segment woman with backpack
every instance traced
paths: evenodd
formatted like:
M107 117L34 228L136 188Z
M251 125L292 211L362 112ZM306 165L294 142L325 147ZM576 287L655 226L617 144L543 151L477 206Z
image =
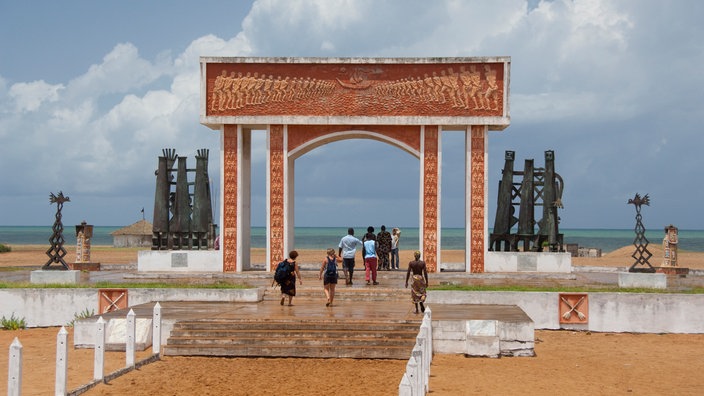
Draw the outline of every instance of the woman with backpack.
M292 307L292 299L296 294L296 277L298 277L300 283L302 286L302 278L300 275L299 268L296 259L298 256L298 251L292 250L289 254L289 258L281 262L277 267L275 274L275 281L281 286L281 298L280 305L284 305L284 301L288 296L288 305ZM276 279L280 271L284 273L280 280Z
M319 280L323 280L325 294L327 298L326 307L332 306L335 293L335 289L338 279L337 265L338 259L333 248L329 248L327 251L327 256L322 262L319 274Z

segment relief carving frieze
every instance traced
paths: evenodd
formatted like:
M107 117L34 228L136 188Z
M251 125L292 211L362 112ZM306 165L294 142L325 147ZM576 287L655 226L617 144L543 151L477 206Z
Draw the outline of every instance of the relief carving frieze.
M504 63L466 63L429 64L362 64L246 63L207 63L206 68L206 115L326 115L349 116L364 115L375 116L501 116L504 108Z

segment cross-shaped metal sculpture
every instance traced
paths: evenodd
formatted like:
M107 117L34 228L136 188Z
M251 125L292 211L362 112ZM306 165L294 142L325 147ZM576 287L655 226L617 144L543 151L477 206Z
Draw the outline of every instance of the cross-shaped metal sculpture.
M631 256L636 260L633 265L629 268L629 272L644 272L653 273L657 271L649 264L649 259L652 255L647 248L649 242L645 235L645 228L642 222L642 217L640 211L642 205L649 205L649 197L646 193L642 198L637 192L634 198L628 200L628 204L633 204L636 209L636 223L635 230L636 236L633 243L635 247L635 251ZM636 268L637 265L647 265L648 268Z
M52 246L45 252L49 257L49 259L42 269L54 269L67 270L70 268L64 260L67 253L66 249L63 246L64 243L62 217L61 212L64 202L70 202L70 198L63 195L62 190L57 195L50 193L50 204L57 203L57 210L53 227L52 226L53 233L49 240ZM55 268L50 266L54 263L58 263L63 266Z

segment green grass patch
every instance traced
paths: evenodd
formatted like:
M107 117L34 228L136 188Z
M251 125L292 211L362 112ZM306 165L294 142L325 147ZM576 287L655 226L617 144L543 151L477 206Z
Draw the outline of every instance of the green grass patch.
M595 287L545 287L533 286L511 285L462 285L449 284L445 285L439 285L428 287L428 290L447 291L492 291L515 292L549 292L572 293L604 292L609 293L641 293L664 294L704 294L704 288L699 287L679 290L665 289L639 288L620 288L615 286Z
M230 289L246 289L253 288L253 286L242 284L237 284L222 282L218 282L205 284L183 283L173 283L155 282L133 283L99 282L88 284L36 284L25 282L0 282L0 289L46 288L47 289L84 289L89 288L112 289L221 289L225 290Z
M10 246L3 244L0 243L0 253L4 253L9 252L12 250Z

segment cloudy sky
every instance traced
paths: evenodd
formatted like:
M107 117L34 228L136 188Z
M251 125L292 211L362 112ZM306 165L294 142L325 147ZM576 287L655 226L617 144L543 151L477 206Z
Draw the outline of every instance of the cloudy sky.
M493 224L496 196L505 150L516 150L517 170L529 157L542 167L545 150L555 150L556 170L565 181L561 228L634 228L635 209L626 202L636 194L650 194L651 204L641 209L646 229L657 229L671 223L683 229L702 229L702 217L697 200L704 197L701 118L704 113L704 2L631 0L482 1L270 0L247 2L184 1L0 1L0 225L52 225L56 206L49 205L49 193L61 190L72 199L64 207L64 224L127 225L141 219L141 208L151 220L155 184L154 171L162 148L174 148L192 164L197 149L210 148L210 176L218 181L219 134L199 124L199 56L432 57L511 56L511 127L489 136L489 225ZM382 224L413 227L418 225L418 161L406 153L374 140L346 140L314 150L296 162L295 226L336 226ZM450 132L443 136L442 224L448 228L464 225L461 135ZM253 225L264 225L264 135L255 134L253 200Z

